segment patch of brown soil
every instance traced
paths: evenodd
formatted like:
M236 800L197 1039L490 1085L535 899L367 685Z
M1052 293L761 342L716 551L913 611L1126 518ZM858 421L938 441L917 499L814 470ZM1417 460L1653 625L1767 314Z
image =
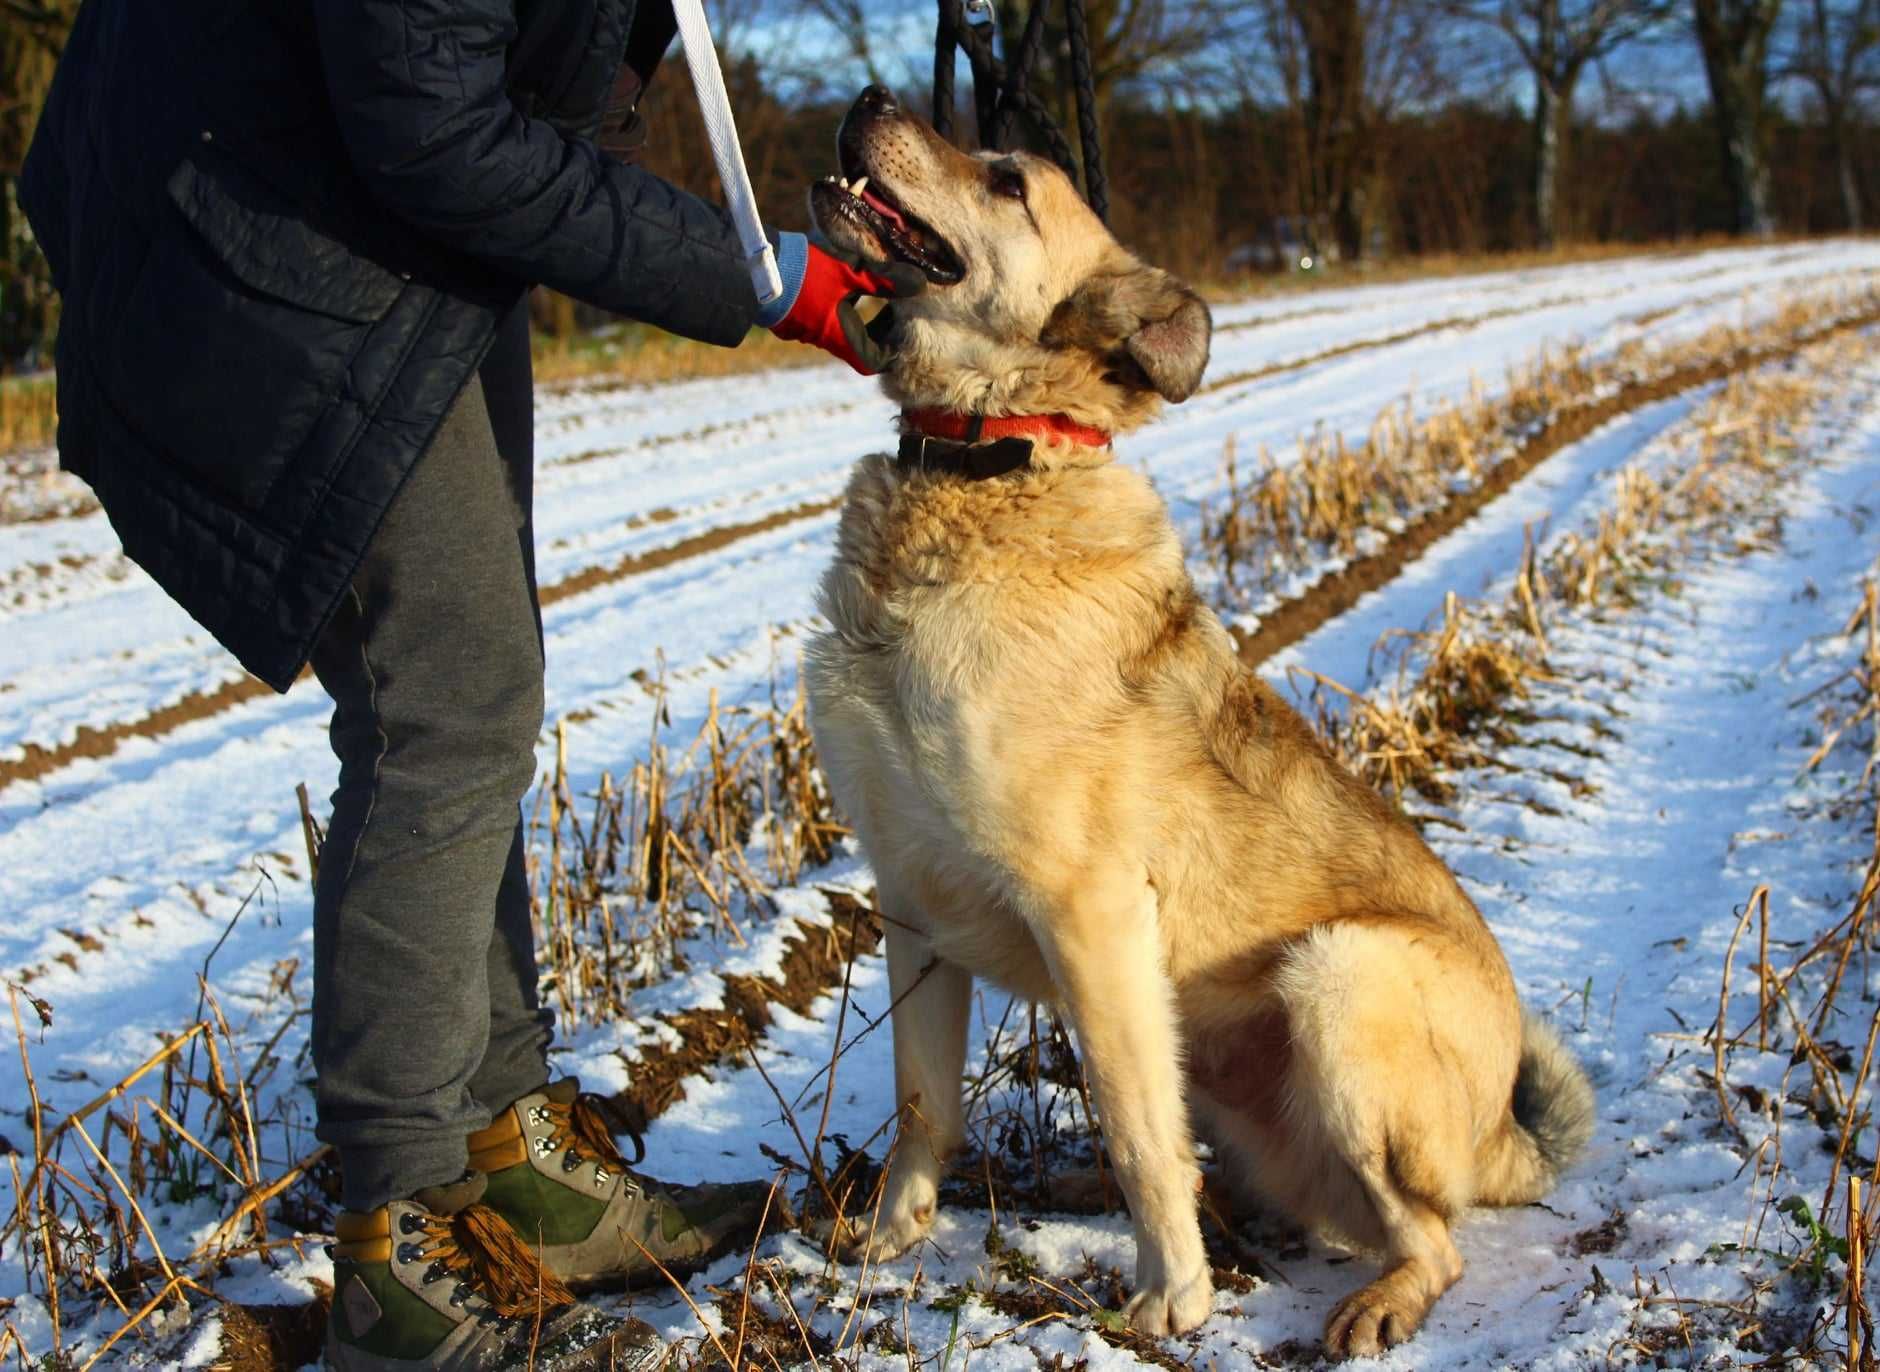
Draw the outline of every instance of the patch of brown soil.
M1623 1210L1615 1209L1599 1224L1572 1235L1566 1242L1566 1250L1576 1257L1607 1254L1613 1252L1628 1233L1629 1225Z
M833 1359L836 1350L828 1338L781 1316L768 1315L756 1301L746 1301L741 1290L724 1290L714 1287L715 1307L725 1330L716 1344L708 1339L699 1345L696 1361L687 1361L682 1350L670 1368L675 1372L741 1372L764 1367L781 1368L802 1367ZM732 1367L726 1354L738 1357L740 1366Z
M222 1334L220 1350L210 1372L286 1372L320 1362L332 1290L319 1282L317 1299L301 1305L228 1305L221 1310Z
M269 694L269 688L256 678L244 677L207 691L192 692L170 704L141 717L101 727L79 726L72 741L50 747L30 742L24 744L22 757L0 760L0 787L24 780L35 780L79 760L109 756L129 737L158 738L190 723L219 714L247 700Z
M739 1062L769 1028L775 1004L805 1014L818 998L840 984L850 958L859 953L872 953L879 945L883 929L877 912L843 891L825 891L835 920L830 928L798 922L796 934L789 936L781 966L782 980L736 975L724 978L724 1006L714 1009L694 1009L664 1014L657 1017L678 1033L679 1043L650 1045L630 1067L631 1085L612 1100L627 1113L641 1112L651 1121L684 1097L684 1081L712 1067Z
M1013 1289L997 1288L975 1292L976 1298L990 1308L1021 1325L1028 1325L1060 1317L1078 1323L1111 1347L1125 1351L1142 1363L1176 1372L1187 1372L1191 1364L1165 1352L1162 1340L1146 1336L1122 1324L1120 1315L1121 1303L1094 1319L1089 1311L1063 1298L1040 1282L1032 1281Z
M1234 630L1243 660L1256 666L1350 609L1366 594L1391 582L1441 538L1456 530L1551 456L1608 423L1646 406L1791 354L1798 345L1791 343L1687 367L1650 381L1629 384L1596 403L1554 415L1476 486L1461 492L1394 536L1377 552L1357 558L1267 614L1253 633ZM1818 337L1828 337L1880 323L1880 312L1869 312L1823 331Z

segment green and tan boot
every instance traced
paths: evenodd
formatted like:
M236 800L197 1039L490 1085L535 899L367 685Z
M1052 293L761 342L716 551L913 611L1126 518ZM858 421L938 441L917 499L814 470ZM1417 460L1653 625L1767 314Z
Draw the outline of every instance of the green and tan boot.
M544 1266L576 1291L640 1284L659 1278L659 1264L677 1276L689 1273L755 1237L771 1193L765 1182L671 1188L629 1170L593 1097L581 1096L576 1079L564 1078L520 1099L469 1140L470 1165L490 1177L486 1203L503 1216L541 1257ZM769 1225L780 1229L792 1222L779 1197L770 1212Z
M334 1293L323 1362L328 1372L404 1372L417 1369L468 1372L528 1367L550 1372L653 1372L664 1364L668 1348L653 1329L638 1321L617 1318L577 1302L564 1284L545 1271L512 1229L483 1202L487 1179L472 1172L462 1180L367 1213L346 1212L339 1216L334 1256Z

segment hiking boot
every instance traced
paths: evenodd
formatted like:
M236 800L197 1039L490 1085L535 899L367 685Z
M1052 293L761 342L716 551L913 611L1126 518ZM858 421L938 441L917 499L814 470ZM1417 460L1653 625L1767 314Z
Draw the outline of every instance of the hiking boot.
M772 1191L765 1182L671 1188L631 1171L616 1146L599 1098L580 1094L577 1080L566 1077L522 1098L469 1138L470 1166L488 1175L486 1200L541 1257L542 1265L574 1290L639 1284L658 1279L660 1265L676 1276L694 1272L721 1255L754 1240ZM780 1198L771 1205L769 1223L780 1229L793 1223Z
M334 1260L334 1293L322 1366L330 1372L402 1372L406 1369L440 1369L456 1372L532 1367L544 1372L652 1372L664 1364L668 1347L642 1322L616 1318L577 1302L564 1284L545 1271L510 1227L483 1202L487 1179L471 1172L459 1181L367 1213L345 1212L338 1218Z

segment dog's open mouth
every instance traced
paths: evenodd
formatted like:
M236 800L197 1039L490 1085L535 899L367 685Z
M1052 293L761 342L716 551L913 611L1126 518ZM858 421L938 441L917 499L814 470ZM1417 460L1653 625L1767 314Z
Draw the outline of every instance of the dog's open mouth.
M840 220L872 237L893 257L917 267L932 283L943 285L957 283L965 271L954 249L933 228L898 204L886 187L854 165L845 148L845 174L827 177L817 186L817 210L827 232L833 220Z

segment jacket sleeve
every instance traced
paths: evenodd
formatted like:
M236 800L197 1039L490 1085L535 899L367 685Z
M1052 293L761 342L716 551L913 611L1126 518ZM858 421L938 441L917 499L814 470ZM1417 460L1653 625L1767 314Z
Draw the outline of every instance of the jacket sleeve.
M728 345L738 342L758 318L758 306L734 226L725 212L638 168L608 159L586 140L566 138L545 122L524 118L506 94L506 52L517 36L514 0L314 0L321 59L342 136L359 175L382 205L432 238L512 276L696 339Z

